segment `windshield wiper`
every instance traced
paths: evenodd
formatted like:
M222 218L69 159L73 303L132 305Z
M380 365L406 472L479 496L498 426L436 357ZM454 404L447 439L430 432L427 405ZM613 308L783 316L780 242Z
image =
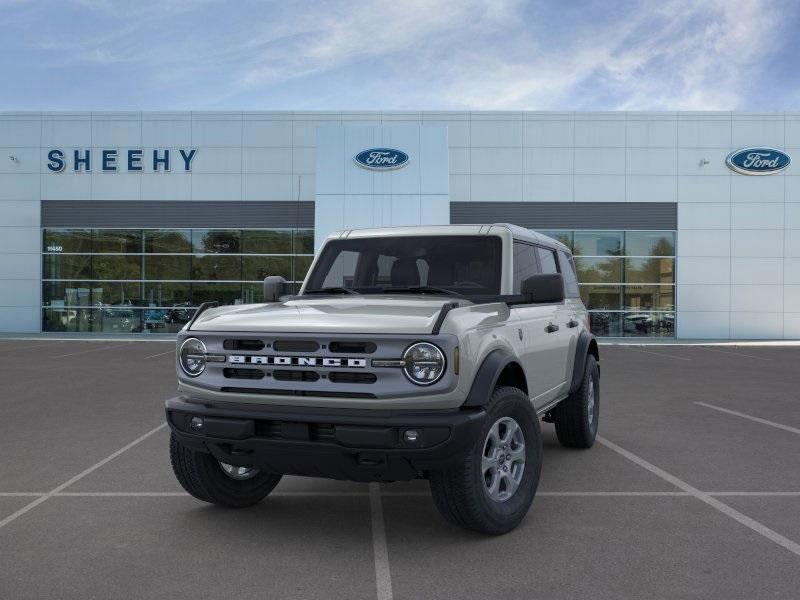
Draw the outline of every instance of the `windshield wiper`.
M360 293L350 288L340 287L327 287L319 289L307 290L302 295L319 294L358 294Z
M424 286L393 287L387 287L382 289L381 293L419 293L423 294L427 293L442 294L458 296L463 296L459 293L448 289L433 286L429 286Z

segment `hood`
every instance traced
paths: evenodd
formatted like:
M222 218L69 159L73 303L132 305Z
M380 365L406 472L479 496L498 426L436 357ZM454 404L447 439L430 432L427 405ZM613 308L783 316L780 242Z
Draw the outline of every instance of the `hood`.
M226 332L286 332L309 333L402 333L423 334L430 333L442 306L456 298L426 297L405 295L355 296L294 299L276 303L227 306L210 309L202 313L191 327L191 331ZM459 298L460 305L468 305L468 301Z

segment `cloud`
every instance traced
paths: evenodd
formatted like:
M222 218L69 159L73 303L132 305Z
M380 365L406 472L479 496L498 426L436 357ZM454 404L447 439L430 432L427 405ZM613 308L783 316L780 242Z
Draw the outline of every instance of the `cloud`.
M58 95L82 99L114 86L136 99L156 94L166 106L202 108L275 107L378 109L383 108L588 110L776 109L759 105L760 90L771 85L784 91L779 102L795 101L800 94L791 77L767 81L769 68L794 64L788 25L798 17L798 7L788 0L774 0L769 7L753 2L735 5L721 0L665 0L657 4L631 0L567 2L507 0L456 0L355 3L343 0L330 1L217 3L209 0L156 0L122 4L108 0L80 0L48 9L30 2L8 10L15 32L0 24L0 63L6 70L25 69L23 79L73 71L78 79ZM13 94L24 94L25 86L12 86Z

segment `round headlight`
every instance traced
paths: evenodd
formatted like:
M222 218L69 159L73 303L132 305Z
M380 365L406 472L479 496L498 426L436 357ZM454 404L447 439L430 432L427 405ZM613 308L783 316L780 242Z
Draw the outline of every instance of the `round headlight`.
M181 345L179 353L179 363L184 373L191 377L197 377L205 370L206 364L206 348L203 342L195 338L187 338Z
M405 363L403 370L407 377L414 383L420 385L429 385L434 383L440 379L445 372L446 364L445 354L437 347L433 344L425 342L418 342L408 347L402 357Z

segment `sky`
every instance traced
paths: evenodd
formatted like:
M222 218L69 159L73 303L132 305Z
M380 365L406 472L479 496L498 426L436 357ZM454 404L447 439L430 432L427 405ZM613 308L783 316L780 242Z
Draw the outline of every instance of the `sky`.
M91 0L0 0L0 110L679 110L800 111L800 3L795 0L526 1L508 0L387 0L280 2L179 0L133 1Z

